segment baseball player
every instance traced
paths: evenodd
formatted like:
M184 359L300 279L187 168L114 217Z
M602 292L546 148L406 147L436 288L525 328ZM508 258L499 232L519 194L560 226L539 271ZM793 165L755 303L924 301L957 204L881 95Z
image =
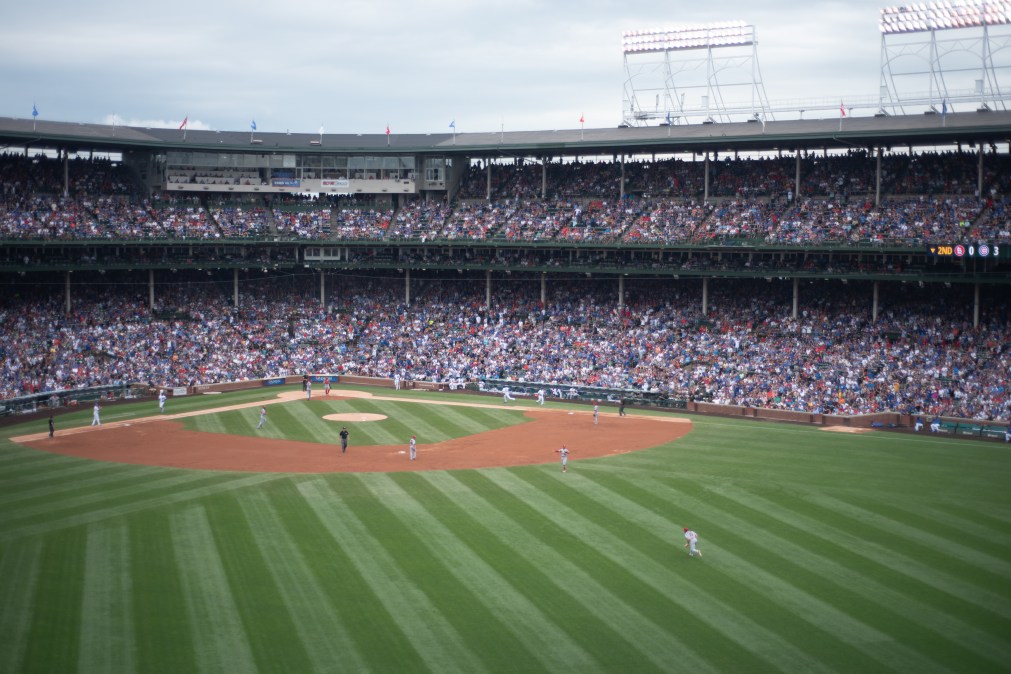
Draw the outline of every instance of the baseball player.
M91 426L101 426L100 414L101 408L99 402L96 401L93 407L93 418Z
M510 386L504 386L502 390L503 396L503 402L507 402L515 400L510 393Z
M398 372L394 374L394 389L396 390L400 390L401 378L399 373Z
M939 433L940 431L941 419L936 415L932 420L930 424L930 433Z
M307 380L305 389L306 393L306 398L307 400L311 400L312 388L312 384L311 380Z
M346 453L348 442L349 432L346 427L343 427L339 434L341 442L341 454Z
M545 404L545 393L544 389L539 389L537 393L537 403L542 406Z
M325 380L324 385L324 392L326 396L329 396L330 394L331 389L329 377L328 376Z
M416 459L417 451L416 435L412 435L412 438L410 439L409 448L410 460L413 461Z
M915 422L914 427L914 431L917 432L921 431L924 425L923 421L921 416L917 416Z
M48 419L48 428L49 438L53 438L55 431L54 416L52 412Z
M1005 442L1011 442L1011 424L1009 424L1009 425L1006 429L1004 434L1005 440Z
M261 405L259 417L259 422L256 428L261 429L264 425L266 420L267 414L266 407Z
M594 425L598 425L599 421L599 404L595 399L593 407L593 421Z
M697 555L700 559L702 556L702 552L697 549L698 536L694 531L686 527L683 529L686 542L685 547L689 549L689 556L693 557Z
M164 388L159 393L158 400L159 408L162 415L165 411L165 405L167 398Z
M626 416L625 408L626 402L625 397L621 397L619 404L619 411L618 409L619 416Z
M570 451L567 447L563 445L564 446L554 451L560 454L560 458L562 470L563 474L567 472L567 464L568 456Z

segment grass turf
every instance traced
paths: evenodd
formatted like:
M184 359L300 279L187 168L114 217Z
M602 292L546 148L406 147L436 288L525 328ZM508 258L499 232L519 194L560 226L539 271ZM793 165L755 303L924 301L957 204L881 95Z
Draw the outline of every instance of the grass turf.
M124 466L51 455L0 441L0 672L29 671L581 671L827 671L1007 672L1011 658L1011 454L1004 444L885 432L851 435L777 424L693 416L694 430L678 442L633 454L571 462L564 477L554 465L463 471L385 474L261 475ZM424 427L426 438L450 438L522 421L516 412L455 408L451 416L412 403L351 400L319 403L334 410L387 413L388 421L353 426L352 444L383 444ZM332 425L325 431L281 406L270 407L270 433L311 441L334 442ZM256 423L256 409L190 418L193 429L246 434ZM169 401L169 412L265 399L277 389ZM153 414L157 406L151 402L106 408L103 420ZM683 525L699 531L704 559L688 559L680 536ZM90 422L90 410L58 418L58 429ZM4 437L44 430L43 423L5 429ZM399 392L402 397L450 397L446 394ZM632 417L603 423L636 423Z

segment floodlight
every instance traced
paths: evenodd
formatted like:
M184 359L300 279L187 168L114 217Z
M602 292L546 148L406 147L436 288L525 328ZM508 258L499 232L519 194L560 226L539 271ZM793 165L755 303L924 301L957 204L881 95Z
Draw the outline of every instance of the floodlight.
M951 2L944 1L914 4L906 6L885 8L881 10L879 26L881 32L887 34L931 31L949 29L1011 24L1011 0L963 0L952 6Z

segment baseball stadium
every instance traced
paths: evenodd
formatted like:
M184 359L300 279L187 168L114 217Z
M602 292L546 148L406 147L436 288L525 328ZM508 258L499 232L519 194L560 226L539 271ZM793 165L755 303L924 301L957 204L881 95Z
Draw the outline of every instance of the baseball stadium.
M703 54L709 68L757 57L751 27L727 24L625 35L624 121L610 128L427 134L286 133L142 127L0 117L0 511L0 672L1009 672L1011 663L1011 119L990 49L1011 23L984 12L943 25L945 3L882 10L882 87L864 116L836 102L795 112L767 103L756 78L742 84L752 103L735 107L714 93L694 109L653 66ZM951 31L984 53L980 86L957 89L939 57L917 71L898 71L912 44L942 45ZM915 74L949 85L922 98L899 86Z

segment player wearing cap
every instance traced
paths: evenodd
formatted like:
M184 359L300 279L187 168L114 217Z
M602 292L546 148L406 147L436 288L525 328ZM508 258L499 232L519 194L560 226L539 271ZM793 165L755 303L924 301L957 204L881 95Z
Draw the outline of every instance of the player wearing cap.
M686 527L683 529L686 542L685 547L689 549L689 556L694 558L696 555L701 558L703 553L697 549L698 536L694 531Z
M412 461L416 459L417 451L416 435L412 435L412 438L410 439L409 448L410 460Z

